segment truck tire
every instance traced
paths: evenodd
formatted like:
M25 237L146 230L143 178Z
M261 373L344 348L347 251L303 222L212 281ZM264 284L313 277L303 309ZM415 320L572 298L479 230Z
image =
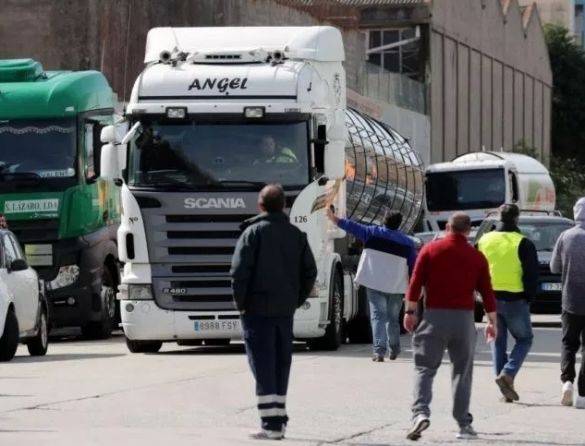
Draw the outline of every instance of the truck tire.
M367 298L365 287L360 287L358 291L358 310L357 315L347 324L347 331L348 337L351 343L363 344L372 342L372 332L369 314L369 304Z
M4 332L0 340L0 362L10 361L14 356L18 347L19 337L19 331L18 320L13 310L9 310L6 316L6 320L4 328Z
M131 353L157 353L162 346L162 341L145 341L131 340L126 337L126 344L128 348Z
M30 356L43 356L47 353L48 347L48 334L49 332L47 316L47 312L44 306L42 307L39 319L39 329L37 335L27 341L27 346Z
M483 321L484 313L484 309L482 304L476 301L475 305L474 314L474 318L476 323L479 323Z
M101 292L101 300L102 304L100 320L96 321L91 321L82 327L82 333L85 338L90 339L106 339L110 337L116 320L116 283L111 272L107 266L103 266L103 270Z
M343 291L342 280L339 273L336 271L333 276L332 285L330 289L329 316L329 320L324 337L308 340L308 345L311 349L318 350L333 351L338 349L342 342L344 329L343 325Z

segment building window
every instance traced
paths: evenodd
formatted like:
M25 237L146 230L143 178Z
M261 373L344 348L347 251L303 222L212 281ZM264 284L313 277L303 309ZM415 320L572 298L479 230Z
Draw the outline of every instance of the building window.
M419 79L419 73L420 60L419 51L419 41L416 37L415 28L388 29L377 29L368 31L368 62L385 70L406 75L414 79Z

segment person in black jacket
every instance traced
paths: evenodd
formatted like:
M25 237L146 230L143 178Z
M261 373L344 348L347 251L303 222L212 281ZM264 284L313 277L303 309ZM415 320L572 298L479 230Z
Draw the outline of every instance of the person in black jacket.
M282 439L288 419L286 408L286 397L293 350L293 317L295 312L305 301L314 285L317 274L316 264L305 234L289 222L288 216L284 213L285 201L284 191L280 185L266 185L259 194L260 215L246 221L242 226L244 230L237 243L232 263L231 273L234 302L241 315L245 346L250 366L256 381L257 402L261 421L261 430L250 434L253 439Z

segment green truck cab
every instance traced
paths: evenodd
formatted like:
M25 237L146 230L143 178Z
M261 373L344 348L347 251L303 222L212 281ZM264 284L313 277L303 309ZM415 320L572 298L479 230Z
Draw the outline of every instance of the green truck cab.
M0 212L5 215L9 227L18 238L23 248L28 262L46 282L52 327L79 326L87 338L105 338L109 336L117 317L115 297L119 274L116 234L120 219L119 191L112 182L100 177L101 128L113 123L115 101L111 88L103 75L95 71L44 71L40 63L30 59L0 60Z

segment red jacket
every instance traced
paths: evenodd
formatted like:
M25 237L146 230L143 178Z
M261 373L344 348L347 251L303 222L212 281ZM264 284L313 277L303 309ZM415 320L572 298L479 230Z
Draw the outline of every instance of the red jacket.
M407 294L407 300L415 302L420 298L423 286L426 292L426 308L473 310L475 304L474 293L475 289L482 295L485 311L489 313L496 310L495 296L492 287L487 260L480 252L470 245L464 236L449 233L444 239L432 242L424 246L417 258Z

